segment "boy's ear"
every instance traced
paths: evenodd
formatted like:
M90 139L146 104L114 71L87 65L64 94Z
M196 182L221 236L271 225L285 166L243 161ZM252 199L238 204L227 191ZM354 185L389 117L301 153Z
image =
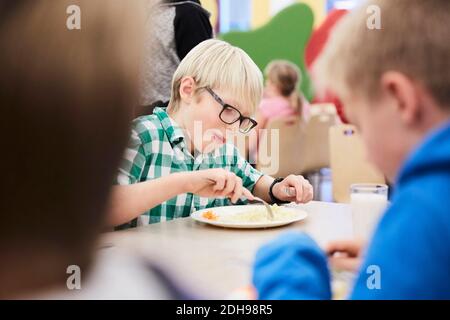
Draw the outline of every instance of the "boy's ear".
M411 125L417 120L420 115L420 99L416 85L412 80L402 73L394 71L390 71L383 74L381 80L381 86L383 93L387 94L387 96L395 102L397 110L402 121L407 125Z
M180 84L180 94L181 100L188 104L191 103L192 100L194 96L196 86L195 81L192 77L183 77Z

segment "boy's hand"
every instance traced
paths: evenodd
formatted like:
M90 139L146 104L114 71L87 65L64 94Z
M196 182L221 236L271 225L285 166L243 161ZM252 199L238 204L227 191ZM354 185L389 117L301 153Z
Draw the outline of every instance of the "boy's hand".
M354 272L358 271L361 261L361 255L363 248L365 244L363 240L342 240L340 241L334 241L328 244L325 250L329 258L329 262L332 267L336 269Z
M242 196L250 200L254 198L250 191L243 187L242 179L237 176L233 173L222 169L210 169L208 170L204 170L186 173L186 180L188 187L188 192L204 197L211 198L229 198L232 203L236 203Z
M303 178L303 176L290 175L280 182L274 185L272 192L275 197L280 200L285 201L300 203L307 203L313 199L313 188L309 181Z

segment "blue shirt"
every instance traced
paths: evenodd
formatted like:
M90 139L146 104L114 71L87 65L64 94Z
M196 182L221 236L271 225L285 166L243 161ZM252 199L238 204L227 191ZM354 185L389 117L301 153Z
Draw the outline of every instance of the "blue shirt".
M399 175L396 192L392 200L392 205L383 217L373 238L360 274L351 297L355 299L450 299L450 124L432 133L416 151L409 157ZM372 266L379 268L380 274L380 289L369 289L367 283L369 275L366 270Z
M450 299L450 122L431 133L417 149L411 154L401 170L396 185L396 192L392 199L392 204L381 220L373 237L351 295L351 299ZM288 234L260 250L256 257L253 281L261 299L330 299L329 285L317 279L329 279L329 272L317 256L321 255L321 259L326 260L324 253L301 234ZM286 275L300 273L306 276L288 276ZM283 259L290 250L290 259ZM282 271L283 277L277 275ZM316 259L311 260L312 254Z

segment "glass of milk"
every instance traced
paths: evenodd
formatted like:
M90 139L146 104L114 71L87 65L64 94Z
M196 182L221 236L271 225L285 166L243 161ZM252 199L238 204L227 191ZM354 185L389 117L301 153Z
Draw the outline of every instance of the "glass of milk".
M352 184L350 190L351 204L353 224L353 232L355 237L367 240L370 238L382 215L386 209L388 204L388 186L381 184Z

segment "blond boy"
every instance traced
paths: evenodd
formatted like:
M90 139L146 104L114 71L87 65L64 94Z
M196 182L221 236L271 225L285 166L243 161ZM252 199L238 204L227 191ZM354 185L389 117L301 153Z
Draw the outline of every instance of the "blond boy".
M261 72L245 52L225 42L217 40L207 40L195 47L183 60L174 75L172 85L172 96L167 107L156 108L152 115L139 118L134 121L130 142L120 169L111 219L115 225L127 222L139 216L138 225L147 224L189 216L193 211L211 207L221 206L238 202L240 198L252 198L252 194L271 202L309 202L312 198L312 187L303 177L292 175L284 179L277 179L264 175L253 168L239 153L235 147L227 142L230 133L242 132L247 134L256 125L256 121L251 118L262 96L262 77Z

